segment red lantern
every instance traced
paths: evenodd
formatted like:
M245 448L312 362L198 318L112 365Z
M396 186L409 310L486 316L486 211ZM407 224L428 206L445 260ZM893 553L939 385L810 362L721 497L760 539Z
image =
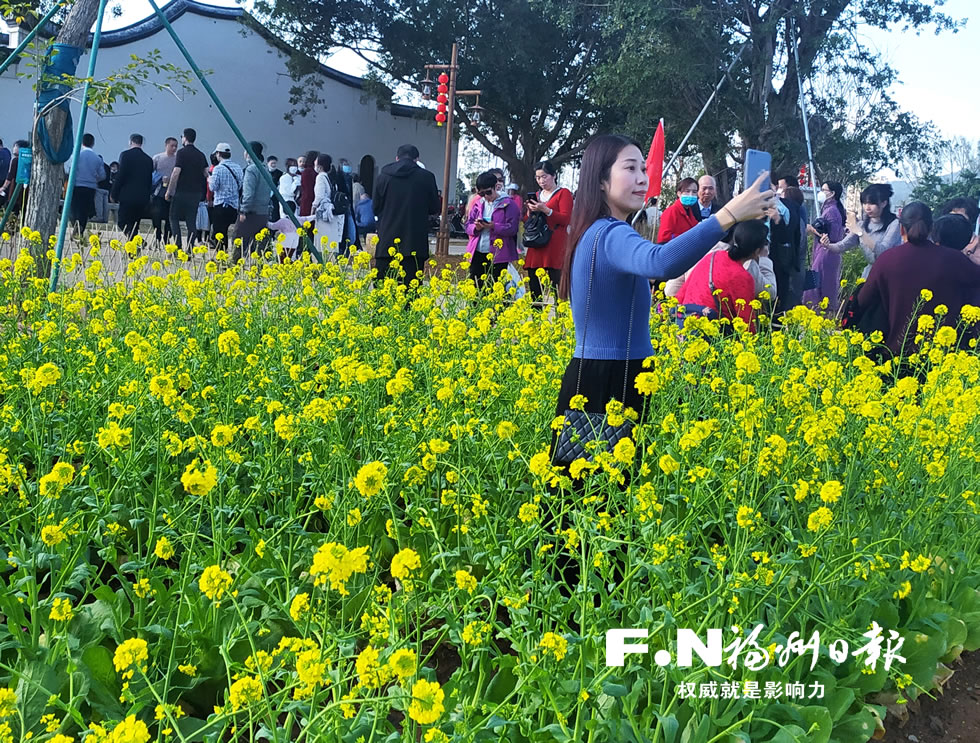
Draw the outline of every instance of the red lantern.
M436 114L435 119L437 122L441 124L446 121L447 117L445 113L441 112L440 112Z
M443 94L448 93L448 85L440 84L437 89L438 93L442 93Z
M438 78L438 82L441 84L447 84L449 81L449 76L445 73L441 73Z
M440 93L437 97L437 101L440 103L447 103L449 97L445 94Z
M444 113L447 111L447 107L445 103L439 103L437 107L437 111L440 113Z

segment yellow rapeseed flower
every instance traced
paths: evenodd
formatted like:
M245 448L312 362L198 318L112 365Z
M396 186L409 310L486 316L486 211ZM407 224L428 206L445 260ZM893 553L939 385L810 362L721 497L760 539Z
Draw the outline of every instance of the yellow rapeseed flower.
M428 725L434 723L444 713L444 693L439 683L420 679L412 686L412 699L409 706L409 718L422 725Z
M233 582L232 576L218 565L212 565L204 569L199 581L199 587L202 593L209 599L213 601L219 601L230 588Z
M369 498L379 493L383 489L387 475L387 468L381 461L374 461L362 466L359 470L354 480L355 486L362 496Z

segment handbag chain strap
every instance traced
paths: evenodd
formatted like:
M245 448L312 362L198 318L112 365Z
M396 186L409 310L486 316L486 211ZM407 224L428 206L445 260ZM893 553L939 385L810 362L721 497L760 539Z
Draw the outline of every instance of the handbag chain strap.
M720 296L715 295L716 287L713 281L713 270L714 260L718 251L714 251L709 262L709 275L708 280L709 290L714 300L719 319L721 319L721 311Z
M598 230L593 245L587 294L585 319L583 326L583 339L582 344L583 352L578 369L575 394L579 396L586 341L588 320L590 312L592 288L598 243L604 230ZM636 288L635 280L631 297L626 354L626 361L624 369L623 395L621 402L625 405L629 373L630 352L633 321L633 304Z

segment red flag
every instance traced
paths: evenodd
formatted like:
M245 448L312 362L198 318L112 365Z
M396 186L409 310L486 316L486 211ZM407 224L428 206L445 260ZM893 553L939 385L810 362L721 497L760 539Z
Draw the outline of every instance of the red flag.
M646 162L646 171L649 181L646 197L647 201L652 197L660 197L662 187L665 147L665 141L663 119L661 119L652 141Z

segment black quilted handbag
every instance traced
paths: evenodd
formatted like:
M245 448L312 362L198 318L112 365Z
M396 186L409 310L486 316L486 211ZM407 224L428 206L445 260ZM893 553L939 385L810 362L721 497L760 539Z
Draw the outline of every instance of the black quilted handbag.
M634 422L626 419L622 424L614 426L607 422L605 413L595 413L569 409L564 412L564 423L560 431L552 460L554 466L567 466L579 458L592 461L598 451L611 450L621 439L632 436ZM593 246L585 317L583 329L583 350L585 345L598 242L603 230L597 233ZM631 311L628 331L626 361L624 372L623 393L621 400L625 404L629 372L629 361L633 319ZM582 373L582 359L580 359L575 394L579 395ZM635 284L630 307L635 298Z
M548 225L545 215L540 212L536 212L528 218L525 224L523 239L523 243L526 247L531 248L546 247L549 243L552 237L552 230Z

